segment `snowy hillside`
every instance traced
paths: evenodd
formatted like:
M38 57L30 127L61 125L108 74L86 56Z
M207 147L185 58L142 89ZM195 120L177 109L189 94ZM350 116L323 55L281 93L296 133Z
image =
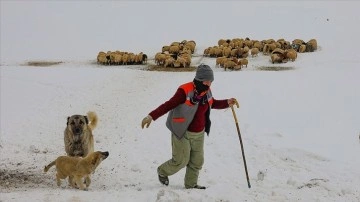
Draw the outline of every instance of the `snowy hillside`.
M1 1L1 29L0 129L0 201L205 201L360 201L360 139L360 88L360 61L358 53L360 29L355 26L360 20L357 9L360 3L352 1L346 2L285 2L281 1L261 2L146 2L139 1L103 2L41 2L21 2ZM212 128L210 136L205 138L205 163L199 177L199 184L207 186L207 190L186 190L183 184L185 169L170 177L170 185L166 187L158 182L156 168L171 157L170 133L165 126L166 115L153 122L148 129L140 129L141 120L151 111L170 98L181 84L192 80L196 72L170 72L144 71L144 66L101 66L93 63L98 52L118 49L136 52L144 51L151 59L165 44L185 39L197 41L196 54L200 56L205 48L216 44L218 39L235 37L259 39L282 38L290 41L296 38L307 40L316 38L320 47L316 52L299 54L296 61L274 65L269 62L269 56L249 57L249 67L239 71L228 71L215 67L215 58L193 57L193 66L204 62L212 67L215 74L212 90L215 98L222 99L233 97L238 99L240 106L236 111L244 146L251 186L249 190L247 184L237 131L231 109L211 111ZM60 155L65 155L63 135L67 117L76 114L85 114L91 110L98 114L99 122L94 131L95 150L109 151L110 156L102 162L92 177L92 182L88 192L70 188L64 179L60 188L56 184L54 167L47 173L42 172L44 167ZM26 66L27 61L63 61L57 65L46 67ZM259 71L260 66L278 66L291 70L281 71ZM164 18L173 14L174 7L183 12L181 18ZM213 16L220 11L228 17ZM351 39L351 46L342 47ZM174 24L165 30L164 24ZM242 19L233 21L223 19Z

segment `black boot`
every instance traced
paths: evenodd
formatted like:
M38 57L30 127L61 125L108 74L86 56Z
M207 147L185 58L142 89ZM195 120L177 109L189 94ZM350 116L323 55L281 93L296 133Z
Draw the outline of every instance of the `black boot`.
M188 187L185 189L206 189L206 187L204 186L196 185L192 187Z
M167 176L163 176L159 174L158 173L158 178L161 184L168 186L169 184L169 180Z

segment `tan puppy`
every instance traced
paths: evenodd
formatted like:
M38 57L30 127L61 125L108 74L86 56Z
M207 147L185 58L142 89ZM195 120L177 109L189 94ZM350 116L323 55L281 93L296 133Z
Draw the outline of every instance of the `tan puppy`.
M59 157L44 168L44 172L47 172L52 166L56 165L56 169L57 171L56 175L57 185L60 186L61 184L61 179L65 179L65 178L69 177L69 182L72 187L76 188L77 184L81 190L86 190L90 185L91 181L89 177L90 174L93 173L100 163L109 156L109 152L96 151L91 153L84 158L79 157L61 156ZM89 178L86 181L86 188L84 185L81 178Z
M98 122L98 118L95 112L87 112L87 116L79 115L74 115L67 118L67 126L64 132L64 136L65 150L68 156L78 156L85 157L90 153L94 151L94 141L92 131L96 126Z

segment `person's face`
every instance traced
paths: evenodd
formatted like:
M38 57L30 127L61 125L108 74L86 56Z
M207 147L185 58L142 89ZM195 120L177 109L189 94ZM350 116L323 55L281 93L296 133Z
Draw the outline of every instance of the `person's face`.
M210 81L203 81L203 84L209 86L210 87L212 82Z
M200 93L201 96L205 95L208 90L208 89L211 85L212 82L210 81L202 81L202 85L204 85L204 87L199 88L197 89ZM207 86L208 87L204 89L205 86Z

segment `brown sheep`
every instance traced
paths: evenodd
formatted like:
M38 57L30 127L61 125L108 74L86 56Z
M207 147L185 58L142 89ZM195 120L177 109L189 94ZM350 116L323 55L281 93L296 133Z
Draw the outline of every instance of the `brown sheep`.
M175 59L174 58L170 56L171 57L167 57L165 60L164 65L165 68L169 66L171 67L174 66Z
M291 49L291 43L289 41L285 41L282 45L282 49Z
M239 65L237 64L233 61L229 60L225 62L224 66L225 72L227 68L232 69L234 69L236 65L237 66Z
M238 49L237 48L233 48L231 51L231 55L230 53L231 57L237 57L238 55Z
M114 52L112 52L109 54L110 58L110 64L113 65L115 64L115 59L116 53Z
M270 49L269 44L265 44L263 48L263 55L268 55L270 53Z
M220 65L222 68L224 63L227 59L226 57L217 57L216 60L216 67Z
M235 44L234 48L243 47L244 45L243 41L239 40L237 40L233 43Z
M203 56L207 57L211 55L209 54L210 52L211 47L206 48L203 52Z
M317 50L317 43L316 39L313 39L309 40L306 44L306 52L312 52L316 50Z
M229 47L229 43L228 42L226 42L224 43L219 47Z
M263 50L263 54L266 55L270 54L272 51L276 49L276 44L274 43L270 43L272 44L265 44Z
M302 45L300 44L305 44L305 42L303 40L299 39L294 39L292 42L292 44L297 44Z
M187 60L184 58L179 56L175 62L174 60L174 67L182 67L180 66L184 67L187 67Z
M134 64L140 64L142 60L142 55L140 54L136 54L134 60Z
M234 70L241 70L241 65L236 65L234 68Z
M251 49L247 46L246 45L243 49L243 54L242 55L249 52L250 50Z
M290 50L286 50L284 54L285 58L288 60L290 60L294 62L297 57L297 52L293 49L288 49Z
M194 53L196 45L195 41L191 41L193 40L186 42L184 46L185 47L189 48L191 51L191 53Z
M162 52L169 51L170 47L171 46L163 46L162 48Z
M220 46L224 44L225 42L226 44L226 40L224 39L220 39L218 42L218 46Z
M227 58L227 60L230 60L236 63L237 64L239 64L239 62L237 58L238 57L230 57L232 58Z
M123 54L122 57L122 63L123 65L127 65L129 61L130 57L129 54Z
M209 53L208 53L210 57L216 57L216 49L217 51L218 47L209 47L210 49L209 48Z
M162 53L157 53L155 56L155 63L158 65L163 65L165 63L166 55Z
M215 49L215 57L223 56L222 53L222 48L218 47L216 48Z
M171 47L170 45L169 53L174 54L178 54L180 50L180 46L172 45Z
M274 43L276 41L273 39L268 39L264 41L266 42L264 43L269 44Z
M272 53L272 54L279 53L277 54L282 54L283 55L285 51L279 48L277 48L273 50Z
M134 64L135 63L136 55L133 53L129 53L129 57L130 56L128 61L129 61L130 64Z
M186 63L187 64L183 67L189 67L191 63L191 54L184 53L182 54L177 57L181 57L181 58L185 59Z
M238 47L237 49L237 53L236 57L241 58L242 54L244 54L244 48L242 48Z
M253 41L251 40L246 40L244 41L245 45L246 46L250 48L254 47L253 46Z
M99 52L97 58L98 65L99 64L104 64L102 65L108 64L108 60L106 56L106 53L104 52Z
M181 66L181 65L180 61L176 60L173 62L173 67L178 68L182 67Z
M223 47L222 55L226 57L229 57L231 54L231 48L229 47L225 47L224 49Z
M258 48L259 51L262 51L263 49L263 44L260 42L255 42L253 45L254 48Z
M249 54L248 50L247 52L243 52L240 56L240 58L247 58Z
M180 51L179 54L186 54L184 53L188 54L192 54L192 52L186 45L183 49L183 50Z
M271 60L273 64L276 63L282 63L283 59L284 58L282 54L274 53L275 54L271 54Z
M118 53L115 53L114 57L114 61L113 61L116 65L120 65L122 62L122 55Z
M251 51L251 56L254 57L258 56L259 50L258 48L252 48Z
M245 58L238 61L240 62L238 63L242 69L243 65L244 66L247 68L248 62L249 61Z
M180 42L173 42L169 45L172 46L180 46Z
M299 49L299 53L304 53L306 50L306 45L302 44L303 45L300 45Z

